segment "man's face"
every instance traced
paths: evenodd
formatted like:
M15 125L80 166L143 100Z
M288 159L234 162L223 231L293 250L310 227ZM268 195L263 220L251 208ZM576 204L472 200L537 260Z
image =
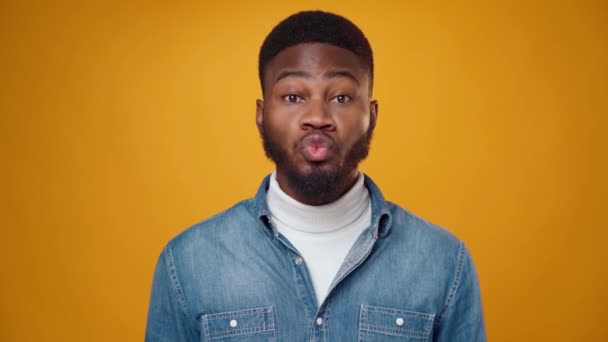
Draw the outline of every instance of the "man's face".
M369 72L351 51L331 45L319 43L308 43L294 46L283 50L266 66L264 81L264 101L257 101L256 121L261 134L267 156L276 163L278 181L283 191L301 202L316 205L332 202L348 190L356 180L358 163L366 157L377 115L377 102L370 100L370 88Z

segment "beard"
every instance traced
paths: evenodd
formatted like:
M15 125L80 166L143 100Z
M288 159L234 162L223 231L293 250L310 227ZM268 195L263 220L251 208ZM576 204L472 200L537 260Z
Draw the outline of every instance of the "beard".
M268 127L264 127L261 136L266 156L275 163L277 168L282 170L291 188L313 205L323 205L337 200L345 191L353 171L357 169L359 163L367 157L373 133L373 127L371 127L358 139L346 153L344 160L337 165L326 165L326 163L318 163L310 162L308 170L303 171L298 168L295 161L291 160L285 147L274 141ZM342 155L340 146L334 145L336 149L336 155ZM312 132L319 133L317 130Z

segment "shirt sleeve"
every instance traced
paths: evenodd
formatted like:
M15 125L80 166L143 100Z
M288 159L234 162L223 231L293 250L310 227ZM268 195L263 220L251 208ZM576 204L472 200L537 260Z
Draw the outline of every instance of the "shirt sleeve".
M453 282L447 298L446 303L438 319L436 333L433 341L438 342L483 342L487 341L481 300L480 289L477 274L470 254L466 247L461 243L458 260Z
M194 329L194 323L189 312L187 304L182 291L176 271L171 250L168 244L159 257L154 274L147 321L145 337L145 342L194 341L198 341L196 329Z

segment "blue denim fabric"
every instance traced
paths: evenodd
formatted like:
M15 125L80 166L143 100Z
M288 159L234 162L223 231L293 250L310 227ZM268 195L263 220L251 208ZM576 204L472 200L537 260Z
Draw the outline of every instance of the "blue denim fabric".
M377 186L366 176L365 183L370 192L372 207L372 225L361 234L343 263L324 302L317 306L311 280L305 264L300 262L298 252L276 229L270 220L265 198L268 182L268 176L263 182L256 196L186 230L168 243L159 258L154 276L145 341L417 341L473 342L486 340L478 280L470 255L463 243L447 231L421 219L393 204L385 201Z

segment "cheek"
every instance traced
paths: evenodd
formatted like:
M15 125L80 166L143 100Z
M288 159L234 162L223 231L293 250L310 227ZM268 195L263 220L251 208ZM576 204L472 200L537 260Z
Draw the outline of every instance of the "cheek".
M358 137L365 133L369 129L370 123L370 114L356 113L349 113L346 115L341 115L340 118L339 127L342 127L342 133L349 136Z
M273 141L282 145L290 144L291 139L293 134L289 134L292 130L290 121L285 118L275 114L276 115L266 115L264 119L263 126L266 133L267 131L267 135L271 136Z
M369 118L360 118L356 120L352 120L343 123L343 128L340 135L346 152L360 140L362 136L366 135L370 127L369 122Z
M264 119L274 132L281 132L281 134L286 135L297 130L299 127L299 119L300 113L297 106L288 106L277 104L271 100L264 115Z

